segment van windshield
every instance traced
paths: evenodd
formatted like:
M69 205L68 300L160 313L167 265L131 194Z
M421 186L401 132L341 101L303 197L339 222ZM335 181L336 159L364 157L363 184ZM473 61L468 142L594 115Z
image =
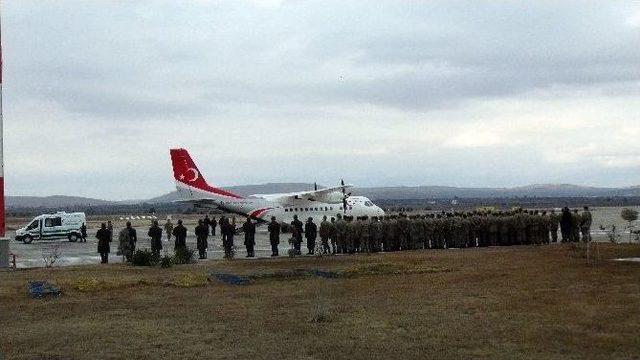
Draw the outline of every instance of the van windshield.
M30 230L35 229L38 227L38 222L39 224L38 220L35 220L27 226L26 230Z

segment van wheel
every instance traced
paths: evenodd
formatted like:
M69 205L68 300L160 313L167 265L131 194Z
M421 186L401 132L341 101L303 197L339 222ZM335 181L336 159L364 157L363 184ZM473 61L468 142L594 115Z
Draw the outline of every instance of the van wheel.
M68 235L68 240L71 242L76 242L79 238L77 234L73 233Z
M30 244L33 240L33 239L30 235L26 235L23 239L23 243L28 244Z

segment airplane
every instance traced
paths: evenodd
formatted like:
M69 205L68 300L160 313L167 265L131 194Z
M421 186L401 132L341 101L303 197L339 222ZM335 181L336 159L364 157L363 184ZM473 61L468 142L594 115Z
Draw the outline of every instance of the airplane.
M261 223L270 222L272 215L279 223L290 224L295 214L300 221L304 222L310 217L318 224L325 215L329 219L339 214L356 217L363 216L383 216L384 212L381 208L373 204L368 198L361 196L353 196L345 190L352 187L342 181L340 186L316 190L274 194L256 194L245 197L209 184L198 169L187 150L180 148L170 150L170 154L176 186L181 202L191 203L200 208L220 209L227 212L254 219Z

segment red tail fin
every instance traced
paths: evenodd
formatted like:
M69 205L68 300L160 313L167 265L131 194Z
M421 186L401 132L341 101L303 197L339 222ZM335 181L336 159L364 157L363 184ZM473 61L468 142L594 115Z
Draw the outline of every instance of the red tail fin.
M194 188L219 195L235 198L243 198L240 196L209 185L204 178L193 161L188 153L186 149L170 149L174 178L176 181Z

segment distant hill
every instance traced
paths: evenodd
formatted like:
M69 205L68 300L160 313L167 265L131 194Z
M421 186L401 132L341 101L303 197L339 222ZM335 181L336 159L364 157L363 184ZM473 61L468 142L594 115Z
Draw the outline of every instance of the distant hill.
M640 197L640 186L620 188L607 188L582 186L567 184L537 184L525 186L508 188L463 188L443 186L420 186L366 187L352 189L352 194L366 196L374 200L440 199L467 198L512 198L535 197L545 198L580 197ZM45 197L23 196L7 196L6 205L8 209L31 208L48 208L53 209L76 208L90 206L101 206L132 205L144 203L153 204L166 204L178 199L177 192L174 191L163 195L146 200L108 201L91 198L68 196L51 196ZM266 183L268 184L235 186L225 187L229 191L245 196L255 194L283 193L298 191L313 190L313 184L301 183Z
M59 195L52 196L43 197L29 196L7 196L5 199L6 208L39 208L37 207L46 208L60 208L86 206L96 206L113 204L114 202L91 198Z

